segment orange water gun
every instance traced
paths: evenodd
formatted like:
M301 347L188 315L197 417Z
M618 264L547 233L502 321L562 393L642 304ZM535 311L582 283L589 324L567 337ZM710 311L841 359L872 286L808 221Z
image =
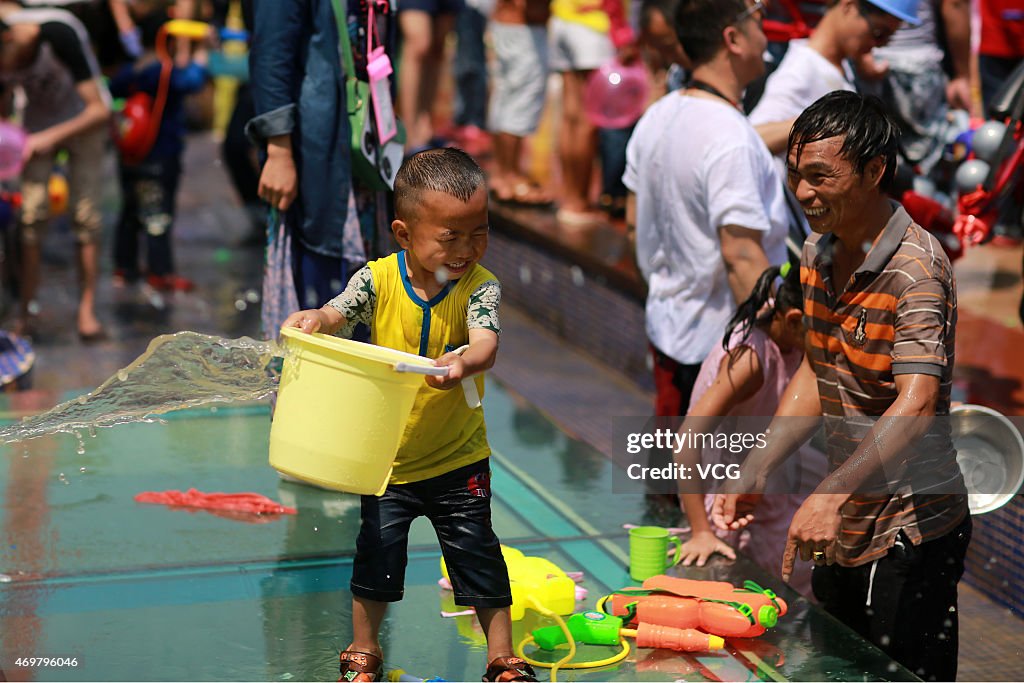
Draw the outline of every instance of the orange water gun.
M746 582L743 589L738 589L729 583L698 581L659 576L644 582L644 588L640 590L624 590L610 596L610 614L622 617L628 622L680 629L695 629L722 637L749 638L758 636L776 625L779 617L789 611L785 601L753 582Z

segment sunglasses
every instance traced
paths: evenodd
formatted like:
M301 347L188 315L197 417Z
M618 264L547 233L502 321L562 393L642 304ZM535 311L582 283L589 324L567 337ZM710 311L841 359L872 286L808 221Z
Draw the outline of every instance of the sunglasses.
M766 8L764 0L757 0L754 4L748 7L743 11L736 15L732 23L734 25L740 24L746 20L757 15L758 24L763 20L763 13Z

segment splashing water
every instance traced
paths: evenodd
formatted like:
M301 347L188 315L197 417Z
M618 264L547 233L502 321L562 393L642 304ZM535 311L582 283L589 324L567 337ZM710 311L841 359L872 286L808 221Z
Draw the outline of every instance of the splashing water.
M59 432L75 434L81 444L81 429L94 436L96 428L148 420L149 416L210 403L256 400L270 396L277 388L279 374L271 368L273 358L284 355L282 350L275 342L254 340L247 337L229 339L186 331L154 338L144 353L88 394L58 405L47 411L0 430L0 443L11 443Z

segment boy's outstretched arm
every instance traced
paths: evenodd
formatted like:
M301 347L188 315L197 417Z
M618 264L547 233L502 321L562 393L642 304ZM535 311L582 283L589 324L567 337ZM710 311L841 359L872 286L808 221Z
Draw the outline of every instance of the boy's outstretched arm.
M320 332L326 334L333 334L347 323L346 318L335 308L328 304L319 309L302 310L289 315L281 327L292 327L297 328L306 333Z
M449 370L448 375L444 377L427 376L426 381L430 386L440 389L449 389L460 384L462 380L473 375L490 369L494 364L498 348L499 338L497 333L490 329L478 328L470 328L468 333L469 341L468 348L461 354L454 352L445 353L434 361L437 366L447 366Z

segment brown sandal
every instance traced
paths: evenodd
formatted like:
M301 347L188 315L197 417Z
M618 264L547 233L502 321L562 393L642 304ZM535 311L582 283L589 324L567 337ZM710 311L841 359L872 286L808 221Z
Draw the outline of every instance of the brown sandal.
M370 653L355 651L342 651L340 655L340 676L338 680L350 682L357 680L381 681L383 673L383 663L381 657ZM357 678L361 675L367 676L371 678Z
M537 681L534 669L526 662L519 657L507 656L494 659L488 667L482 679L483 682L496 681Z

